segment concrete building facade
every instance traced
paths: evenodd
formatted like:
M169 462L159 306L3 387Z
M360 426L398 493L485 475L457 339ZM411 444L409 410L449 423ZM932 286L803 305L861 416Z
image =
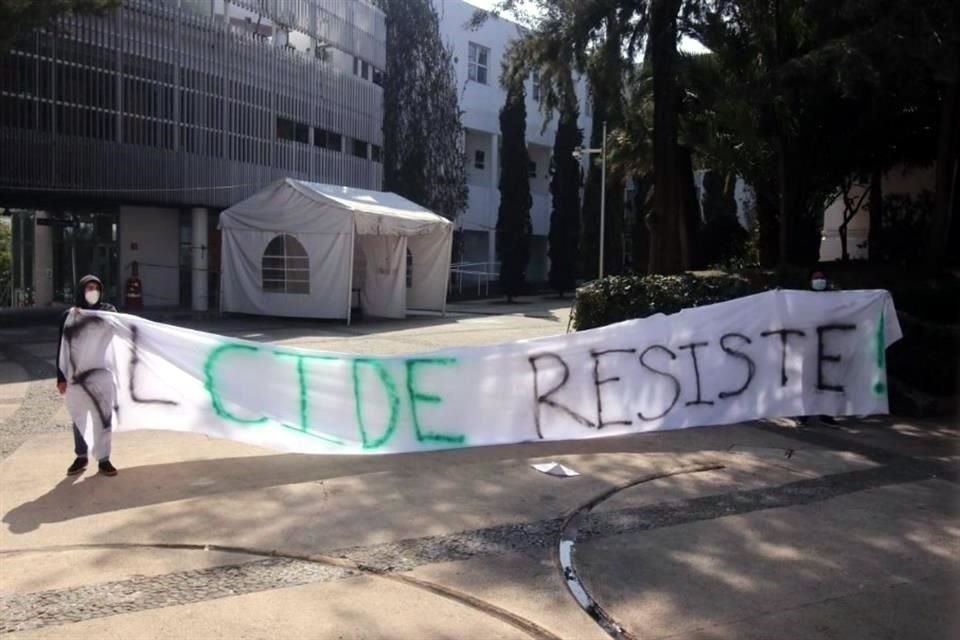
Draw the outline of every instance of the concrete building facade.
M515 22L502 18L490 18L479 28L470 28L467 23L478 8L461 0L433 0L440 19L441 36L453 50L465 136L467 177L469 192L468 208L457 220L460 261L478 266L467 269L474 271L492 267L497 260L495 234L499 203L500 145L499 113L507 95L499 82L503 58L511 43L523 35L523 28ZM530 282L546 281L549 267L547 239L550 223L551 202L549 170L556 130L556 115L544 129L544 118L539 109L537 92L532 77L526 84L527 146L530 157L529 175L533 204L531 212L533 234L527 278ZM591 121L585 81L577 83L581 106L579 124L584 133L585 144L589 142Z
M279 178L290 177L370 189L382 187L382 90L380 85L386 57L384 13L366 1L348 0L125 0L121 8L104 17L68 18L57 32L35 32L21 38L10 51L0 53L0 213L13 218L13 304L47 305L74 301L76 277L92 271L104 279L107 299L122 303L123 285L137 263L146 306L190 306L200 310L217 303L220 235L215 230L218 212Z

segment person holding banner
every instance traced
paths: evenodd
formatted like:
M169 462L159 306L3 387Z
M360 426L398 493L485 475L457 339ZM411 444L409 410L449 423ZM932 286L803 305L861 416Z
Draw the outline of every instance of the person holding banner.
M110 461L113 411L116 397L116 385L112 373L106 368L106 353L113 332L102 329L102 321L93 316L83 316L83 311L118 311L113 305L102 301L102 281L94 275L87 275L79 280L77 305L64 313L60 325L57 361L57 389L64 399L73 422L75 459L66 472L70 476L82 473L88 465L88 446L84 433L92 435L94 452L100 473L106 476L116 476L118 472ZM75 339L81 332L85 334L83 341Z
M823 271L814 271L811 275L811 289L815 291L824 291L835 290L828 281ZM823 424L832 426L837 424L835 417L824 415L819 415L818 418ZM804 427L808 423L810 416L800 416L796 418L800 425Z

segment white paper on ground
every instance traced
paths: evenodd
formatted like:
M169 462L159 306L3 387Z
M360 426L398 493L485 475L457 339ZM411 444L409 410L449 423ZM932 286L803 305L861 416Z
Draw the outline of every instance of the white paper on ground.
M546 474L559 477L572 477L581 475L578 472L557 462L550 462L546 463L539 463L530 465L535 469Z

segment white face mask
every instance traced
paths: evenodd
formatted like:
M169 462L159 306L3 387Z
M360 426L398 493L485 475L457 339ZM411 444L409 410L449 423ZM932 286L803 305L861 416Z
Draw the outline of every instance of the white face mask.
M812 288L817 291L821 291L826 290L827 284L825 279L813 279L812 282Z
M84 292L84 297L87 303L92 306L97 304L100 299L100 294L99 290L93 289Z

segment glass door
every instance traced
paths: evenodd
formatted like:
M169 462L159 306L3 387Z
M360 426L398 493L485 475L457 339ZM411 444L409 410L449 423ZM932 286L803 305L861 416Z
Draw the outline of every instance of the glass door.
M117 305L121 296L121 286L119 270L118 218L117 212L82 212L72 213L64 212L63 217L72 220L73 224L62 227L59 237L55 236L53 265L54 275L55 299L72 305L78 301L76 287L77 280L87 274L96 275L103 283L103 301Z

